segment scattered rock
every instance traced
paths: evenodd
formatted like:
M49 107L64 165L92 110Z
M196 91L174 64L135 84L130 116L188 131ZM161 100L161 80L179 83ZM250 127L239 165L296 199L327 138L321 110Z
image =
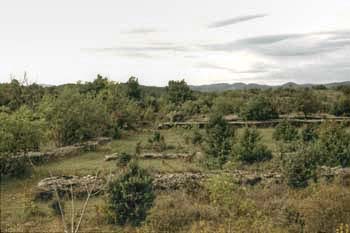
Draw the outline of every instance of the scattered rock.
M112 153L114 154L106 155L105 156L105 161L108 161L117 160L119 155L118 153Z

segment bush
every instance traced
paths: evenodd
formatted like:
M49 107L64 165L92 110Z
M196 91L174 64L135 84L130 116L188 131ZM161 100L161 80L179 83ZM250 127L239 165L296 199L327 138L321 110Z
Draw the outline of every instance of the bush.
M350 97L342 97L335 103L333 108L331 113L337 116L349 116L350 114Z
M317 140L318 139L317 128L315 126L308 124L302 128L301 135L301 139L305 142L313 142Z
M251 98L245 105L244 104L240 110L240 116L245 120L265 120L274 119L278 118L278 113L277 113L269 99L263 96L259 96Z
M192 144L195 145L201 144L203 140L203 136L200 132L198 128L195 128L193 131L191 139Z
M316 142L319 156L319 161L320 165L335 166L341 166L343 167L350 166L350 133L346 131L344 127L335 122L328 122L320 126L319 140Z
M56 200L55 200L53 201L49 204L50 209L51 209L53 214L56 215L61 215L61 208L64 215L64 202L60 202Z
M236 144L233 148L233 155L237 160L242 161L248 163L259 162L267 160L270 160L272 157L272 152L264 145L260 144L261 137L259 133L256 128L252 128L246 127L244 130L243 134L239 140L238 144Z
M222 115L215 114L210 117L209 122L207 126L206 131L207 138L205 139L207 144L205 149L206 151L206 160L205 162L208 167L213 168L217 168L217 167L221 168L228 160L230 156L231 152L234 132L230 129L228 124L226 120L224 119Z
M117 160L117 166L120 167L126 167L130 161L131 161L132 157L130 154L123 152L119 154Z
M38 151L43 140L44 140L42 127L44 123L35 116L31 110L24 106L21 107L21 108L12 114L0 113L0 175L21 176L30 171L31 166L31 162L27 156L27 153L31 151ZM15 156L20 156L15 159L13 157Z
M131 162L124 173L115 180L110 183L107 192L108 196L107 205L107 217L109 222L115 224L124 225L127 223L134 225L139 225L146 217L148 210L152 207L155 196L153 189L152 180L145 170L141 169L136 162Z
M166 150L167 148L167 147L164 136L161 135L159 131L155 131L152 136L152 137L148 139L148 141L153 150L160 152Z
M298 129L292 125L287 121L283 121L277 125L273 134L273 138L279 141L280 140L287 142L293 141L298 139Z
M283 158L283 171L289 187L296 188L303 188L307 187L310 179L315 177L316 168L317 162L317 158L313 154L313 152L310 147L306 148L307 147L299 149L297 153L286 154Z
M96 137L107 135L117 136L118 132L110 132L110 130L115 130L111 126L110 117L107 112L106 106L103 102L91 95L86 95L80 94L77 90L66 88L59 94L57 98L46 98L41 105L41 110L45 116L51 130L51 135L57 145L61 146L64 145L69 145Z

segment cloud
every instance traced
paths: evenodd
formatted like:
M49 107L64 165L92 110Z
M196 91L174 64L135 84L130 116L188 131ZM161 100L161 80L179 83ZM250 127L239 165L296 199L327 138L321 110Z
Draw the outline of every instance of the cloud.
M144 52L185 52L190 50L187 47L174 45L163 46L159 45L160 46L154 45L146 45L142 46L127 46L115 47L101 48L83 49L89 52L100 53L108 53L129 52L135 52L137 53Z
M284 34L268 35L245 38L229 42L216 44L202 45L205 50L216 51L231 52L233 51L248 50L252 52L267 56L278 57L286 57L309 56L324 53L332 52L346 47L350 45L350 30L341 30L339 31L329 31L309 33L299 34Z
M268 15L266 14L256 14L254 15L248 15L232 18L225 20L215 22L209 25L208 28L215 28L222 27L226 26L243 22L259 18L265 17Z
M208 69L214 69L223 70L236 74L254 74L265 73L271 71L272 67L272 66L261 64L255 64L254 63L253 68L245 70L237 70L233 68L226 67L218 65L216 65L208 63L198 63L196 66L196 67Z
M158 30L151 28L136 28L138 29L134 29L127 31L126 31L123 33L130 34L148 34L158 32Z

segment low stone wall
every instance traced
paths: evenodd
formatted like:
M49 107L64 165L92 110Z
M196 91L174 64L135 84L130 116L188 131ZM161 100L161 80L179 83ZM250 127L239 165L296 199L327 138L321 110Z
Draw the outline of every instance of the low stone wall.
M59 194L63 196L70 193L71 184L74 188L74 192L76 196L83 196L87 194L86 187L92 188L93 184L96 183L93 192L103 193L106 186L106 180L102 178L98 178L95 182L96 177L90 175L81 177L73 176L52 177L41 180L36 187L36 198L43 200L52 199L56 187ZM197 173L186 172L182 173L155 174L153 178L153 183L155 190L162 191L169 191L183 189L194 191L199 190L205 180L209 178L222 173ZM277 172L273 172L261 173L242 170L235 170L235 171L223 173L232 177L232 181L239 185L246 186L252 186L260 184L269 187L267 186L284 183L284 178L282 174ZM350 168L346 168L336 167L332 168L328 167L320 167L318 173L318 180L322 182L332 182L336 181L345 186L350 186Z
M332 121L347 124L345 125L350 125L350 118L332 118L326 119L328 118L322 119L297 119L291 118L293 119L278 119L262 121L244 121L240 120L234 121L228 121L228 124L232 126L241 127L249 126L264 127L272 127L286 120L292 124L296 126L301 126L305 124L320 124L328 120L328 121ZM167 122L161 123L158 125L158 129L169 129L175 127L191 128L194 127L204 128L208 123L208 121L199 121L197 122L193 121L189 121L187 122Z
M62 158L78 155L84 152L91 151L95 151L99 145L107 144L112 139L104 137L100 137L93 140L84 142L85 143L76 144L68 146L56 148L51 151L43 152L30 152L25 155L14 156L0 157L0 174L3 175L9 175L9 176L13 175L18 174L18 169L22 169L20 167L31 166L31 164L37 165Z

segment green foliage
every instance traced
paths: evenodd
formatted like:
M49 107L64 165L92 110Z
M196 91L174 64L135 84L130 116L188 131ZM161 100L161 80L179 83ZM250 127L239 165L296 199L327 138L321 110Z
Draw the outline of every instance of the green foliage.
M313 142L317 140L318 139L317 128L314 126L310 124L306 124L302 129L301 134L301 139L305 142Z
M43 122L37 118L31 110L24 106L14 113L10 115L5 113L0 113L0 156L24 154L30 151L38 151L41 143L43 139L43 133L42 129L43 125Z
M154 131L153 135L148 140L148 142L153 150L155 150L159 152L166 150L167 147L164 136L159 133L161 132L157 131Z
M134 77L130 77L127 83L126 82L127 88L127 96L132 99L136 100L140 100L141 98L141 90L138 81L138 79Z
M180 105L184 103L185 101L194 99L193 98L193 96L192 91L185 81L186 80L176 81L172 80L168 82L168 86L166 87L167 95L169 102L170 102L176 105Z
M62 91L57 98L48 97L41 105L41 110L44 114L51 130L52 137L57 145L68 145L90 139L99 136L115 134L117 132L110 132L111 128L110 126L111 122L105 105L97 98L92 97L94 96L80 94L76 89L67 88Z
M332 114L336 115L337 116L350 116L350 96L347 97L343 96L334 104L334 105L332 109Z
M194 145L200 144L202 143L204 139L203 140L203 136L200 132L198 128L196 128L192 130L191 143Z
M277 125L273 134L273 138L279 141L280 140L287 142L293 141L298 139L298 129L291 124L287 121L283 121Z
M233 140L234 132L229 126L227 122L222 115L217 114L213 114L210 118L206 130L206 149L205 147L206 153L206 159L205 164L210 168L215 168L219 167L220 168L228 161L231 154L232 144Z
M315 178L315 174L317 162L317 158L314 153L311 147L302 147L297 151L299 152L283 155L283 171L287 181L288 185L293 188L305 188L308 184L310 178Z
M318 98L314 93L312 89L310 89L306 88L299 92L298 91L297 102L297 109L302 112L304 113L305 117L306 117L311 114L314 113L318 112L320 110L321 106L320 102Z
M254 205L245 194L244 190L237 185L235 180L233 180L232 176L223 174L219 174L211 177L207 180L205 184L205 188L208 193L209 199L211 204L215 206L219 206L223 211L232 216L242 217L245 216L249 216L251 217L250 213L254 211L255 208Z
M272 157L272 151L268 150L266 146L260 143L261 139L261 137L257 129L255 128L250 128L246 127L244 130L243 134L240 138L238 143L233 147L233 155L237 160L249 163L259 162L271 159Z
M117 166L120 167L126 167L130 161L131 161L132 157L130 154L123 152L119 154L117 160Z
M64 215L64 206L65 206L64 202L60 202L57 200L55 200L53 201L49 204L49 208L51 209L53 214L56 215L60 216L61 214L61 209Z
M278 118L278 113L277 113L269 99L263 96L257 96L250 99L245 105L244 104L240 110L240 115L243 119L248 120L266 120Z
M319 156L319 161L320 165L335 166L340 166L345 167L350 166L350 133L346 131L344 127L335 122L328 122L321 125L320 128L319 139L316 143L317 152L316 152Z
M129 223L133 225L139 225L146 218L148 210L152 207L155 196L153 191L152 180L145 170L141 169L135 162L131 162L128 166L126 171L115 180L110 183L107 191L108 195L107 207L108 211L108 220L112 223L122 225Z

